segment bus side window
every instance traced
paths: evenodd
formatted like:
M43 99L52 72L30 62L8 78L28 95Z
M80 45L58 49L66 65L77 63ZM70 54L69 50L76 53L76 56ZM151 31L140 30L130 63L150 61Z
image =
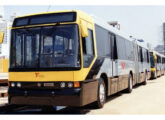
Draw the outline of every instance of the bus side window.
M89 29L88 30L88 37L83 38L85 37L82 38L83 53L83 66L85 67L89 67L94 57L94 51L93 36L93 31Z
M146 53L147 51L147 63L149 63L149 53L147 49Z
M147 62L147 58L146 49L143 48L142 50L143 52L143 62Z
M127 60L126 53L125 39L119 36L116 36L117 50L118 59L125 60Z
M110 37L111 41L112 51L111 56L112 54L112 59L116 60L117 58L118 60L117 52L117 48L116 39L115 35L112 35L111 33Z
M140 49L140 62L143 62L143 52L141 46Z

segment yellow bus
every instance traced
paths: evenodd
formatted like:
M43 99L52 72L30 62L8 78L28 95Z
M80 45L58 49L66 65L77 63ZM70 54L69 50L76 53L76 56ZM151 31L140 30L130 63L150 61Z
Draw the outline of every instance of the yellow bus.
M159 77L162 75L164 75L164 55L161 54L155 51L150 51L150 55L151 67L151 79Z
M130 93L132 90L134 85L141 83L146 84L150 73L150 69L149 50L140 46L128 36L128 37L124 35L119 31L107 24L94 20L94 18L79 10L67 11L49 12L18 17L14 21L11 33L10 61L9 74L9 103L12 104L35 105L69 106L83 106L96 101L96 106L100 108L104 105L107 96L114 94L120 91L125 90Z

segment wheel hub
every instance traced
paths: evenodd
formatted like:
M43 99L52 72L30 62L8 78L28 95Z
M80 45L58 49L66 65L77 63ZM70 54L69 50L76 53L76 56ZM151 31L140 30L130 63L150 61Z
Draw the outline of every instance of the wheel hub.
M105 97L105 89L103 84L100 85L99 96L101 103L104 103Z

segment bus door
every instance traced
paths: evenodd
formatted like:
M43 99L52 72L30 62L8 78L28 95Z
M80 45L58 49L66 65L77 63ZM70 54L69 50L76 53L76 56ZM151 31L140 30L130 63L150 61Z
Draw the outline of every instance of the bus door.
M118 76L118 70L117 57L117 51L116 40L115 35L111 35L110 40L111 38L111 42L112 48L111 46L112 50L112 62L113 62L112 67L113 71L112 69L112 75L113 77Z
M142 72L143 73L144 72L143 69L143 56L142 47L139 47L139 75L140 77L139 82L140 84L143 80Z
M118 84L119 80L118 82L118 76L117 78L118 74L118 64L117 57L118 59L117 52L116 37L114 34L110 34L111 47L111 51L112 65L112 76L113 80L112 78L111 89L111 94L118 92L118 86L119 88Z
M139 68L138 55L138 46L134 43L133 42L134 50L134 56L135 68L134 67L135 71L135 84L138 83L139 77Z

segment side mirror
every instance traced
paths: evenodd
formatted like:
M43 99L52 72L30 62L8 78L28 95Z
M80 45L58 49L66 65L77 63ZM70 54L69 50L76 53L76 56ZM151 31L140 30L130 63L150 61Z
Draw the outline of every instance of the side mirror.
M1 32L0 35L0 44L4 43L3 42L4 36L4 32Z
M87 23L85 21L81 20L81 33L82 37L88 37L88 30Z

